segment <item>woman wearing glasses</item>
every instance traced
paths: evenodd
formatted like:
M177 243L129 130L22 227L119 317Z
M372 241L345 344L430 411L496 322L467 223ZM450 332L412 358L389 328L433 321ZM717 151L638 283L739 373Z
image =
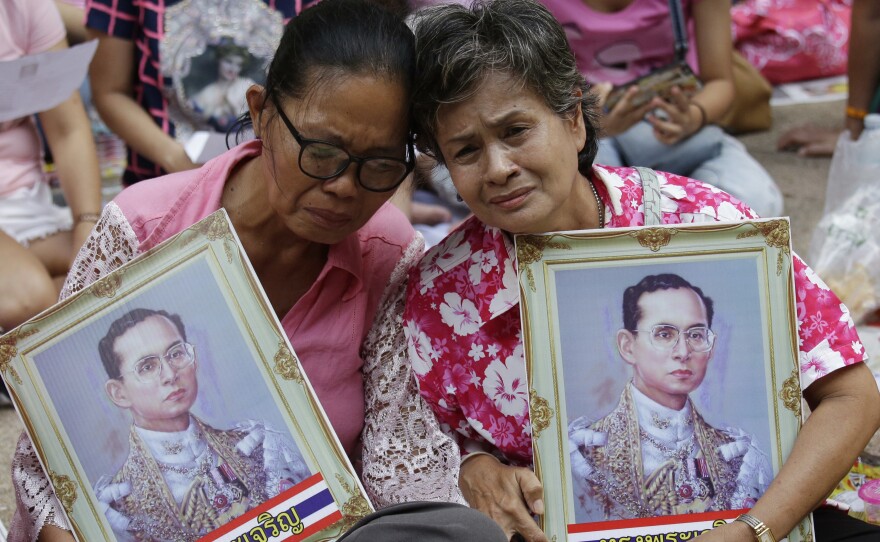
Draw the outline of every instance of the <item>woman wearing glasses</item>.
M365 0L325 0L289 22L268 72L265 87L251 86L246 96L256 140L237 146L197 169L134 184L108 205L68 278L63 296L71 294L222 207L227 210L250 261L347 454L362 473L362 479L375 507L413 500L461 501L455 482L459 459L453 442L440 433L434 418L420 399L405 365L381 362L377 350L388 347L371 328L385 319L384 291L397 292L408 267L422 254L422 245L406 218L387 201L412 169L414 157L410 137L409 107L415 60L412 33L398 17ZM27 440L21 440L13 466L18 505L12 530L14 540L51 540L69 527ZM370 353L360 355L365 340Z
M772 478L768 456L761 451L753 437L738 429L713 427L701 416L689 396L703 381L713 356L715 335L711 329L714 312L713 300L680 276L673 274L647 275L637 284L626 288L623 297L623 328L617 332L618 353L632 371L632 381L623 389L617 407L597 421L585 416L575 419L568 426L577 523L720 510L751 508L766 489Z

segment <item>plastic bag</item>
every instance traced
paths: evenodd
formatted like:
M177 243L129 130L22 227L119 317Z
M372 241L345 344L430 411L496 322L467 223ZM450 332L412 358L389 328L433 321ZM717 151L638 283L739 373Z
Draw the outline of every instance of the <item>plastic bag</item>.
M810 248L810 264L816 272L847 306L854 321L860 322L880 306L880 115L869 115L865 123L866 129L857 141L851 141L848 131L840 135L830 167L824 215L815 229Z

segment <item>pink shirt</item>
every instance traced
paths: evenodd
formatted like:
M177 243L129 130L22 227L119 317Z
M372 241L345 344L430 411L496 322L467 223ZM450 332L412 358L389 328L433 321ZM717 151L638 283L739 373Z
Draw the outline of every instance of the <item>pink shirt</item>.
M327 261L315 282L280 321L336 433L349 456L355 458L364 418L363 360L360 355L361 344L371 325L379 302L394 267L415 235L410 223L396 207L387 202L362 228L329 249ZM260 141L251 141L235 147L199 168L138 183L120 193L114 201L124 213L139 241L139 251L148 250L220 208L223 188L232 170L240 161L257 157L261 151Z
M614 13L606 13L595 11L580 0L540 0L565 28L571 48L575 55L578 68L590 83L608 82L622 84L671 62L674 58L674 33L670 16L668 0L633 0L631 4L622 10ZM683 11L688 24L689 51L687 59L693 70L698 73L697 57L693 34L691 11L694 0L681 0Z
M66 33L61 18L52 0L3 0L0 4L0 61L12 60L46 51L66 37ZM41 143L31 116L0 123L0 197L22 187L30 187L43 180Z

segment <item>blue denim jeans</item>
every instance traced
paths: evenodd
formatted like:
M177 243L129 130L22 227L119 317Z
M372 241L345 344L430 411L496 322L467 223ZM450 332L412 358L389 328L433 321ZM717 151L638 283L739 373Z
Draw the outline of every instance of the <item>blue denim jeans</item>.
M671 146L659 142L653 135L651 125L646 122L639 122L624 133L616 137L600 139L595 163L610 166L641 166L686 176L714 185L747 204L762 217L780 216L783 211L783 197L770 175L748 152L742 143L715 126L707 126L690 138Z

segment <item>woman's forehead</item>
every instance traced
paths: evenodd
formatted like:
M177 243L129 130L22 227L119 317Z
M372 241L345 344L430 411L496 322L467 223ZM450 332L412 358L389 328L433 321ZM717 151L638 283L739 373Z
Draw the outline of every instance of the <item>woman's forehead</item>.
M492 73L483 78L472 93L462 101L440 105L437 111L437 132L445 135L462 130L477 121L491 127L503 125L506 120L520 112L529 112L552 113L540 95L534 91L521 80L504 73Z
M306 138L323 140L344 146L354 153L378 149L399 150L399 144L405 140L409 130L409 96L401 83L390 78L370 75L350 75L320 80L317 87L313 86L302 100L282 99L281 104L285 112L297 129Z

